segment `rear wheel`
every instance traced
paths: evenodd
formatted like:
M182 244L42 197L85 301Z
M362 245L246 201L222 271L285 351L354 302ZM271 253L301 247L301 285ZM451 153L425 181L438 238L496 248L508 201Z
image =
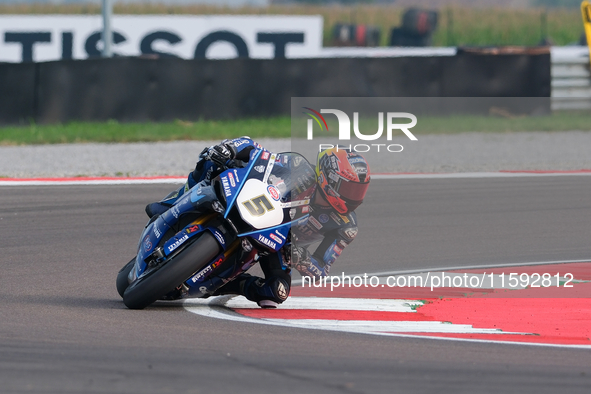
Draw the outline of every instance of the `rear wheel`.
M124 266L119 272L117 276L116 283L117 290L120 296L123 297L124 292L129 285L128 276L132 269L134 265L136 258L134 258Z
M208 232L204 232L198 239L157 270L138 280L133 283L124 291L123 300L126 306L131 309L142 309L151 304L173 290L195 273L207 265L215 257L220 253L220 247L213 235Z

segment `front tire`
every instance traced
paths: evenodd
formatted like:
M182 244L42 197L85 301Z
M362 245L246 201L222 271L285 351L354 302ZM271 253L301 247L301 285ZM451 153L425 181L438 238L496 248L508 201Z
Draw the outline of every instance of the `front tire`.
M133 268L135 263L136 258L134 258L124 266L119 272L117 276L116 283L117 290L120 296L123 297L125 291L129 285L129 281L128 278L129 274Z
M220 247L213 235L208 232L204 232L198 239L157 270L143 278L137 280L133 283L124 291L123 298L124 304L130 309L143 309L173 290L195 273L207 265L215 257L220 253Z

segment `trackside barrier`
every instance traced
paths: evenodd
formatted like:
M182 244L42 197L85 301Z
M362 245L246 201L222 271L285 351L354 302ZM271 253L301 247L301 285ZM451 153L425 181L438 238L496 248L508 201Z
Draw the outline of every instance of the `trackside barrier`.
M591 109L591 74L589 66L589 51L587 46L570 46L558 47L550 47L551 59L551 93L553 110L574 110ZM396 57L421 56L425 57L436 56L455 56L458 48L452 47L434 47L416 48L394 47L364 48L334 48L323 48L320 56L325 57Z
M176 58L153 59L129 57L83 60L69 60L41 63L0 64L0 124L27 123L32 120L38 123L50 123L75 121L102 121L113 119L124 122L132 122L239 118L290 115L291 97L550 97L550 53L490 55L461 52L453 56L362 58L185 60Z
M552 78L551 84L552 88L552 110L580 110L591 109L591 74L589 66L589 51L588 47L578 46L576 47L553 47L551 50L551 56L552 68L551 72Z

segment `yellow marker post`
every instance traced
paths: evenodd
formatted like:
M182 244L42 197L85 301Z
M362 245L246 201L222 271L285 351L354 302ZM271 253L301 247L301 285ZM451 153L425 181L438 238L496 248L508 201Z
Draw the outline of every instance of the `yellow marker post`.
M591 61L591 4L588 0L584 0L581 4L581 9L584 26L586 37L587 44L590 50L590 63Z

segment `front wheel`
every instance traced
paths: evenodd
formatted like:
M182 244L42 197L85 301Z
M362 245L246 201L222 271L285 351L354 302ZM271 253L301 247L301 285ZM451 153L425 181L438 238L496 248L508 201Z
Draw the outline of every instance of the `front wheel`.
M204 232L198 239L161 267L155 271L129 285L124 292L123 297L124 304L131 309L143 309L173 290L195 273L207 265L214 258L220 253L220 247L213 235L208 232Z
M121 297L123 297L125 291L129 285L129 281L128 278L129 274L134 266L136 258L134 258L124 266L119 272L117 276L116 283L116 287L118 292Z

